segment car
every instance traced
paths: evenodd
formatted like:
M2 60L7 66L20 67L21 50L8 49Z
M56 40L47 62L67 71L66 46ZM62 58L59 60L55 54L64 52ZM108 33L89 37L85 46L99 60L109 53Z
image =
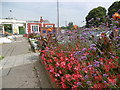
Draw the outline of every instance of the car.
M109 39L110 37L110 36L112 32L113 31L103 31L105 32L101 32L95 36L98 38L102 38L101 34L102 36L102 33L106 33L105 34Z

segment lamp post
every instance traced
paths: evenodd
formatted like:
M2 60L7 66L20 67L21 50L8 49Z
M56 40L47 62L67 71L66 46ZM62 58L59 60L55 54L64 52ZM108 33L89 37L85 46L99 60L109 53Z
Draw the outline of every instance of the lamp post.
M9 10L10 14L10 19L12 19L12 10L11 9Z

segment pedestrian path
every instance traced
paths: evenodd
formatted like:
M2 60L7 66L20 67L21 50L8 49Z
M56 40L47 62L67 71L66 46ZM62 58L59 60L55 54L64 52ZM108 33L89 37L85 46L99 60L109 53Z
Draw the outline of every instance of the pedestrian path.
M23 37L17 38L15 42L8 44L3 44L2 47L2 55L6 57L4 59L0 61L0 87L5 88L51 88L51 86L50 82L47 78L45 71L45 70L42 66L42 65L38 63L39 61L39 55L38 53L34 53L30 51L30 46L26 38ZM38 71L40 76L38 79Z
M36 53L26 53L28 54L24 54L13 56L9 56L4 58L1 62L2 68L9 68L17 66L26 64L33 63L38 60L38 54Z
M38 60L38 54L36 53L31 52L30 50L30 46L27 40L27 38L21 37L20 37L16 39L16 41L11 42L13 43L6 44L2 44L0 50L2 52L2 56L6 57L4 59L0 61L0 80L1 82L0 87L5 88L38 88L40 87L38 77L37 79L36 73L34 69L34 62Z

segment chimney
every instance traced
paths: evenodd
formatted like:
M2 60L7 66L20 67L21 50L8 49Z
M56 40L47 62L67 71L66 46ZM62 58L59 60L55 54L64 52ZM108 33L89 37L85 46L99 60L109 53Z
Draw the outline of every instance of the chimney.
M43 23L43 20L41 15L40 19L40 23Z
M43 27L43 22L42 15L40 18L40 22L42 25L41 27Z

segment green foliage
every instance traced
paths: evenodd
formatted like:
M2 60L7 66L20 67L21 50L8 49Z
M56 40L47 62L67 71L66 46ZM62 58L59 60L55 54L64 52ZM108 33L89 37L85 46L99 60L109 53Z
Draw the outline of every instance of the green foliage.
M109 17L113 17L111 16L120 9L120 1L117 1L113 3L108 9L108 13Z
M67 27L62 26L61 29L66 29Z
M69 22L67 29L72 30L73 28L73 22Z
M89 28L90 25L97 26L101 24L103 21L104 23L104 18L102 18L106 16L106 9L103 7L99 6L99 7L92 9L88 14L86 18L86 22L88 22L86 24Z
M0 59L1 61L4 57L5 56L1 56L0 54Z

